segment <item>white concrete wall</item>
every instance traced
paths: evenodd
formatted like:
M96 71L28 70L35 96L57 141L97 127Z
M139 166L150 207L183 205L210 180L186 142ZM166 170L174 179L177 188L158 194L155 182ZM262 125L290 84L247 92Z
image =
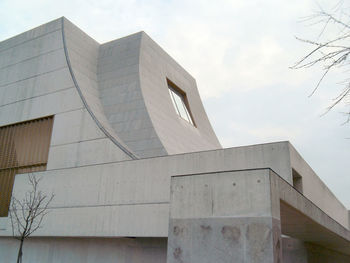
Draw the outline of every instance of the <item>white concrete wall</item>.
M49 23L10 39L0 43L0 59L1 63L0 74L0 126L68 111L79 109L83 107L78 95L75 91L66 63L63 48L60 19ZM58 77L61 81L56 81Z
M51 115L55 115L51 143L49 151L48 169L54 169L72 167L91 164L131 159L104 134L85 106L75 84L72 79L72 75L67 63L67 58L63 39L62 24L63 17L0 43L0 126L6 125ZM90 42L86 41L78 29L74 31L74 26L69 27L70 23L64 20L68 29L66 30L70 45L71 59L80 81L88 92L93 93L91 82L86 83L86 77L93 64L97 65L98 44L92 47ZM96 48L95 56L92 52ZM81 42L77 44L76 38ZM85 52L81 57L81 52Z
M143 32L101 45L91 38L65 18L61 18L0 43L0 126L50 115L56 115L60 124L55 122L53 132L54 136L50 149L48 169L58 169L105 162L119 161L143 157L147 157L220 148L219 144L205 113L193 78L174 61ZM176 115L166 86L166 76L178 83L187 94L197 127L191 126Z
M166 237L168 233L169 203L170 187L170 177L174 175L233 170L239 170L270 167L287 180L290 176L290 166L288 156L288 143L282 142L272 144L260 145L177 155L97 165L92 165L71 169L58 169L38 173L43 179L41 183L42 189L48 193L55 192L55 197L51 205L51 210L42 227L35 235L42 236L103 236L107 237L120 236L157 236ZM24 194L28 186L26 175L17 175L15 180L14 195L18 197ZM8 221L2 224L7 230L0 231L0 235L10 235L10 222Z
M212 128L202 104L195 80L191 75L187 72L175 61L158 45L146 34L143 31L141 40L140 63L140 83L146 106L155 130L160 140L168 154L176 154L190 152L219 149L221 146ZM167 82L167 78L173 82L186 93L190 108L196 127L195 127L177 115L169 94Z
M158 137L152 123L147 109L144 100L140 86L140 80L139 63L142 33L137 33L132 35L106 43L100 46L98 65L98 80L100 93L100 97L106 117L114 130L123 141L136 155L142 158L154 156L158 156L167 155L167 151L163 146Z
M181 219L185 220L189 219L231 217L239 217L243 218L256 217L273 217L271 201L271 192L269 176L269 169L259 169L257 170L248 170L227 172L215 173L209 173L180 176L175 176L171 178L171 200L170 213L171 219Z
M63 31L66 56L71 72L75 87L79 93L86 109L95 123L104 134L105 140L95 145L102 150L96 150L104 155L99 156L95 155L96 161L93 163L99 163L101 159L107 161L117 161L130 159L133 157L131 152L114 131L107 119L103 111L103 107L99 98L99 92L97 80L97 63L99 48L99 44L66 19L63 19L64 23ZM109 155L103 154L103 147L107 147ZM87 146L84 148L92 148Z
M258 169L256 170L249 170L215 173L205 173L181 176L175 176L171 178L171 194L169 228L167 263L174 263L183 262L224 263L234 262L241 263L264 263L281 262L281 255L280 224L278 212L278 208L273 205L273 192L270 186L270 169Z
M106 239L98 238L53 238L30 238L25 241L23 249L23 262L30 263L121 263L166 263L166 258L167 239L163 238L139 238L135 239L125 238L110 238ZM9 238L0 238L0 263L16 262L18 250L19 241Z
M133 35L109 42L100 46L98 62L98 81L101 102L103 106L104 113L114 130L127 146L141 158L188 152L208 150L221 148L204 110L194 79L153 41L143 31ZM167 78L175 82L186 92L195 121L197 127L192 126L176 114L168 91Z
M289 156L289 142L284 142L235 148L144 159L140 160L109 163L98 165L87 165L79 168L69 169L59 169L38 173L43 178L42 187L47 193L55 192L55 198L52 204L51 211L45 221L44 226L36 235L43 236L103 236L107 237L118 236L158 236L167 237L168 231L170 176L176 175L233 170L239 170L259 168L270 168L292 185L291 168ZM17 175L14 190L14 195L20 197L27 189L26 175ZM10 227L8 220L3 220L0 235L9 235ZM329 215L339 222L339 215L332 210ZM339 210L341 215L343 210Z

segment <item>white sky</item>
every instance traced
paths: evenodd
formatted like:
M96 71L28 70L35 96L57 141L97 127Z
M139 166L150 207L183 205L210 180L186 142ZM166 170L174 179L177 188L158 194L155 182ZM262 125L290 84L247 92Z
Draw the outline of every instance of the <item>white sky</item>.
M317 10L317 2L312 0L283 1L279 0L234 0L230 1L178 0L130 0L126 1L112 0L62 0L58 1L40 0L0 0L0 41L62 16L66 17L91 36L101 43L143 30L148 34L197 79L198 87L211 122L223 146L228 147L284 140L289 140L320 177L343 203L350 209L350 142L349 125L340 125L346 120L340 112L345 111L348 107L340 106L324 116L320 116L342 88L337 82L345 78L342 71L329 76L313 97L308 97L322 72L318 69L291 71L290 66L305 54L309 47L297 41L294 36L316 39L318 30L300 22L302 18ZM338 0L319 0L318 2L324 9L336 5Z

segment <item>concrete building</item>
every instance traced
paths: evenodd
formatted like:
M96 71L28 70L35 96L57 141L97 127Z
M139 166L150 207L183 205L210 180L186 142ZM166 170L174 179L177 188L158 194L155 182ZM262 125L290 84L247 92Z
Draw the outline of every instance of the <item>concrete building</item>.
M349 213L288 141L222 149L205 113L194 79L145 33L141 32L103 44L98 43L63 17L14 37L0 43L0 262L15 262L19 243L13 239L8 212L11 195L21 198L29 188L27 173L32 173L42 178L40 185L43 192L56 194L41 228L26 241L24 247L24 262L55 262L182 263L266 262L301 263L350 262Z

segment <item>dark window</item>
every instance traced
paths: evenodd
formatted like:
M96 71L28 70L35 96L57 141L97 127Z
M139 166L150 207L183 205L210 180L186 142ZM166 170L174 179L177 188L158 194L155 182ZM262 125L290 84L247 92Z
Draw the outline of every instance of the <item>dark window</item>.
M292 168L293 183L293 187L301 193L303 193L302 176L293 169Z

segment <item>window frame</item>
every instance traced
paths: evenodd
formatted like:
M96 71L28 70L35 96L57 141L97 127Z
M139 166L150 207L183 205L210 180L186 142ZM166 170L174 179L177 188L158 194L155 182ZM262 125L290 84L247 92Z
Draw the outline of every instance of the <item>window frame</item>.
M167 83L169 95L173 105L175 111L180 118L184 120L190 124L194 127L197 127L193 117L193 115L190 108L186 93L178 87L178 86L168 79L167 78ZM183 118L182 114L186 114L187 118ZM183 107L183 110L180 110L179 107ZM177 98L174 97L177 96Z

